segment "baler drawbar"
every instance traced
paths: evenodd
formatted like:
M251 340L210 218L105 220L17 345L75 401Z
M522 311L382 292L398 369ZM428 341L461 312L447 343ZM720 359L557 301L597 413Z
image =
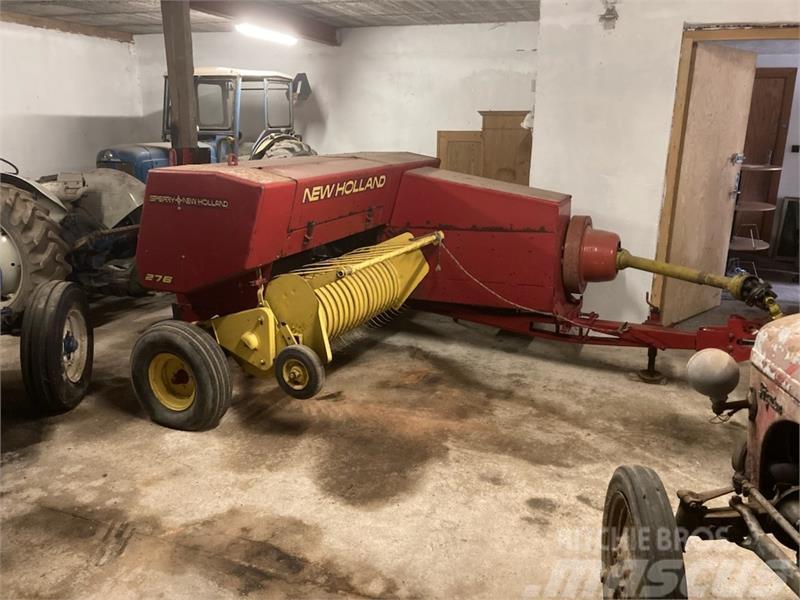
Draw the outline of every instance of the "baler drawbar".
M325 364L332 361L332 339L406 303L418 308L533 336L585 343L647 347L651 364L658 349L720 347L739 360L746 359L759 324L732 316L727 325L686 332L660 326L655 312L642 325L607 321L581 311L582 295L588 282L612 280L621 269L634 268L722 289L778 318L781 314L769 285L751 274L730 278L633 256L622 248L617 234L593 229L590 217L569 215L570 196L438 169L438 159L406 153L363 153L210 165L191 165L152 170L149 175L136 259L143 286L176 294L175 319L154 324L138 339L132 354L132 379L139 400L155 421L171 427L194 430L214 427L230 404L231 384L225 353L230 354L250 375L275 376L281 388L295 398L310 398L323 387Z

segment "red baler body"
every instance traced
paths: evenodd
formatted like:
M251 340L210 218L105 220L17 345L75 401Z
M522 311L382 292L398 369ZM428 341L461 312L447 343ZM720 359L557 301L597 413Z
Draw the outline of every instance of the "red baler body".
M243 162L237 165L191 165L151 170L148 179L136 260L143 286L177 294L177 315L186 320L198 320L255 307L257 285L292 264L330 245L361 235L378 240L406 230L418 235L443 230L446 249L429 248L425 251L432 268L412 297L420 308L516 331L586 343L609 343L666 348L723 347L740 359L745 358L755 328L745 322L732 321L727 328L709 328L694 332L677 332L652 323L633 325L598 320L596 315L580 314L581 298L567 292L562 278L562 258L570 217L570 196L438 169L438 159L407 153L362 153L347 155L323 156ZM613 337L589 336L593 330ZM541 324L553 326L550 331L540 329Z

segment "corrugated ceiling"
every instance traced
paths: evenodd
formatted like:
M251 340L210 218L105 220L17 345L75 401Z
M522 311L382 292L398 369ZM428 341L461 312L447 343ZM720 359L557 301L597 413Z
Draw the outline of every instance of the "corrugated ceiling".
M352 27L528 21L539 20L539 0L264 0L263 4L282 8L302 17L309 17L338 28ZM51 19L133 34L157 33L162 31L159 0L56 0L49 1L32 0L2 0L0 11ZM193 31L226 31L232 28L228 19L192 10L191 14Z

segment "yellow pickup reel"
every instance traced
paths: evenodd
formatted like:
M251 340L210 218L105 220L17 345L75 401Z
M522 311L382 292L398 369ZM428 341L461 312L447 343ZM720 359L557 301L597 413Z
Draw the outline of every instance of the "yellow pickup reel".
M325 376L324 364L332 361L331 340L392 309L398 310L430 270L421 248L442 242L443 232L437 232L416 238L407 232L379 244L355 250L338 258L315 263L275 278L258 290L258 307L193 324L175 320L160 321L147 329L136 342L131 357L131 376L137 399L153 420L166 426L184 430L199 430L214 427L230 405L232 389L225 348L249 374L265 377L274 373L281 388L295 398L305 399L314 396L322 387Z
M332 361L331 340L392 309L399 309L430 269L420 249L431 244L437 244L445 237L441 231L417 238L405 233L377 245L358 249L337 258L316 263L277 277L259 290L259 306L253 309L211 319L202 324L212 330L221 347L229 351L249 374L267 376L274 372L280 387L291 396L303 399L313 397L322 387L325 374L323 364Z

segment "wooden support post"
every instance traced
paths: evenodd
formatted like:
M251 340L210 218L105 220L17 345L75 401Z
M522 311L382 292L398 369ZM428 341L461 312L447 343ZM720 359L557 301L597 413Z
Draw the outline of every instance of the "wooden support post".
M182 0L161 0L161 6L171 107L170 118L170 136L177 164L183 164L195 162L209 162L200 160L198 146L197 121L198 123L196 91L195 87L189 2Z

